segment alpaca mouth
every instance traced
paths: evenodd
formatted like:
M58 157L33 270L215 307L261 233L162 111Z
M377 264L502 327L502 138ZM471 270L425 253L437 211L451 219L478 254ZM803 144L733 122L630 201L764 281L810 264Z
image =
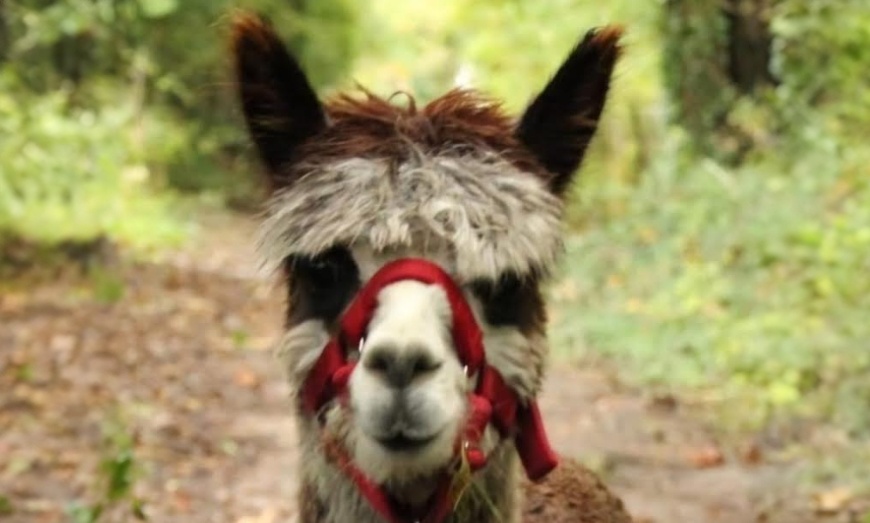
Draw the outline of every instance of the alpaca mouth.
M400 433L396 435L386 438L377 438L376 441L382 446L388 450L394 452L412 452L424 448L430 444L437 438L438 434L422 438L412 437Z

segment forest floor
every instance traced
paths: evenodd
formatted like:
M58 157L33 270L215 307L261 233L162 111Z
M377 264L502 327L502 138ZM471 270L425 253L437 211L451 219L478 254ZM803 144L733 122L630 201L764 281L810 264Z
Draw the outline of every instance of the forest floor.
M118 261L116 268L83 278L78 267L56 267L42 274L25 273L10 287L0 289L0 523L28 523L133 521L131 502L152 521L162 523L275 523L294 519L296 448L284 371L270 350L280 331L283 301L280 287L258 276L252 256L253 223L243 216L210 216L199 241L156 262ZM604 365L579 366L555 361L541 401L549 433L559 452L582 460L601 473L641 523L867 522L868 503L843 487L814 492L796 487L797 466L775 457L776 440L759 437L727 442L716 436L680 398L661 397L622 386L616 374ZM102 515L93 509L104 500Z

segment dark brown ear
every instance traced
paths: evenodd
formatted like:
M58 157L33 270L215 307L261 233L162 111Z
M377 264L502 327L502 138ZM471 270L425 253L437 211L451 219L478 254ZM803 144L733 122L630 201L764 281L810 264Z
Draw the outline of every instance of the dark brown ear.
M516 130L518 139L535 154L538 159L554 176L551 182L551 189L558 195L563 195L571 181L597 128L609 88L613 70L621 51L619 40L622 34L622 28L610 26L588 32L583 39L570 54L549 83L528 107L520 120Z
M278 183L282 165L290 161L297 146L326 127L325 113L315 93L300 66L283 45L273 28L261 18L248 14L236 16L233 24L232 43L235 65L235 71L242 108L250 134L268 170L273 183Z

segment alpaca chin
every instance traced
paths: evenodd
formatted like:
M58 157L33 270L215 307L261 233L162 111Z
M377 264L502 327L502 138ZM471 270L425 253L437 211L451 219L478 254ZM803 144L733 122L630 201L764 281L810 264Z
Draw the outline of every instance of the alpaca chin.
M432 441L421 448L407 451L390 451L373 438L365 434L354 425L348 440L355 464L375 483L385 485L404 485L431 478L439 473L453 461L455 453L455 443L459 425L458 421L453 421Z

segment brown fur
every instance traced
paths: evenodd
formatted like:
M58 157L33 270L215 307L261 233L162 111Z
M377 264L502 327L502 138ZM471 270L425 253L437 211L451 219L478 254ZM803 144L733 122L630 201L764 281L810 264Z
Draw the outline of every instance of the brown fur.
M525 498L522 522L527 523L631 523L632 521L621 500L612 493L607 488L595 474L577 462L565 459L556 470L547 476L545 480L537 484L525 481L523 487Z
M302 163L323 163L351 157L386 158L401 162L409 152L409 143L430 154L449 150L457 154L467 151L489 150L500 154L519 168L547 179L549 175L529 152L525 151L513 133L515 121L503 112L499 103L471 90L455 89L427 104L420 110L411 94L398 93L387 100L363 89L361 96L340 95L326 102L325 107L329 122L329 127L301 146L299 153ZM406 98L406 105L394 104L391 100Z
M611 26L598 30L591 30L574 49L547 85L530 104L520 119L515 133L526 148L532 151L544 167L553 174L550 186L555 194L564 195L575 175L577 170L596 131L605 104L613 70L622 50L619 42L623 31L620 27Z

